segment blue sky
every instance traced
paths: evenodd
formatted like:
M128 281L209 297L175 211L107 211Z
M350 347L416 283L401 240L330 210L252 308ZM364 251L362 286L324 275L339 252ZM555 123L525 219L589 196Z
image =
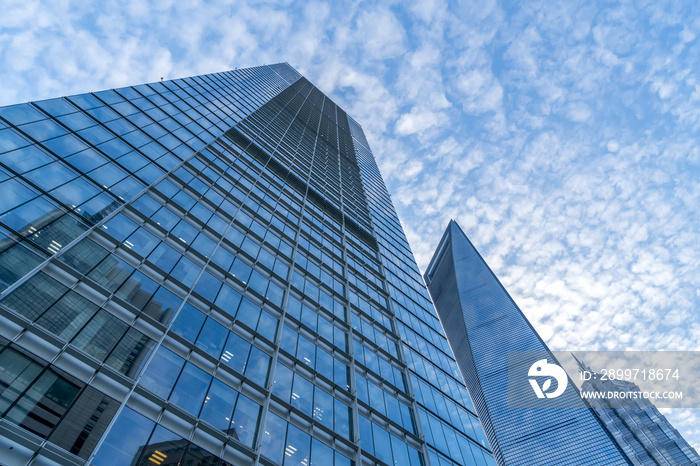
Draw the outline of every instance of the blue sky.
M425 267L450 217L457 220L552 350L700 350L700 92L700 6L694 2L512 1L447 2L440 0L413 2L370 1L312 2L103 0L90 7L82 0L4 0L0 22L0 105L286 60L347 110L364 128L421 268ZM691 443L700 447L700 415L688 409L667 414Z

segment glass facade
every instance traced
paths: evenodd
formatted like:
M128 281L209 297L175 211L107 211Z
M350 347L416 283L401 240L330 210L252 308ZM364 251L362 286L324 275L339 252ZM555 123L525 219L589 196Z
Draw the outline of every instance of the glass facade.
M545 353L550 361L557 363L543 342L458 225L451 220L425 274L426 282L487 436L497 463L501 465L555 464L560 465L624 465L631 464L620 448L577 394L565 393L557 402L556 408L534 406L513 408L508 405L509 372L525 367L525 372L536 359L514 367L508 352L530 352L540 358Z
M662 466L679 465L688 466L700 464L700 456L688 443L649 399L641 397L626 399L586 399L586 403L591 407L609 432L615 439L635 465L650 466L664 465ZM595 392L640 392L639 387L633 382L621 380L611 380L596 373L582 362L579 362L581 370L592 374L590 379L583 382L582 391Z
M361 127L339 107L287 64L277 64L0 108L0 318L0 447L3 464L186 465L494 465L494 460Z

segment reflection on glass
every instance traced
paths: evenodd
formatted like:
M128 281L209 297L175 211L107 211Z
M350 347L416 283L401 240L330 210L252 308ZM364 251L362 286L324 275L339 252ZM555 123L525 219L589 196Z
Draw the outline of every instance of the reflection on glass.
M254 445L257 432L261 406L256 403L245 396L239 395L232 421L231 427L228 434L242 443L250 447Z
M200 418L215 427L225 432L228 431L234 406L238 396L238 392L222 382L216 379L214 379L208 392L200 414Z
M38 379L7 414L5 418L44 438L48 436L78 394L80 387L50 369L41 375Z
M155 423L129 408L125 408L118 417L110 430L92 462L96 466L121 466L130 465L141 456L141 452L144 444L144 439L148 439Z

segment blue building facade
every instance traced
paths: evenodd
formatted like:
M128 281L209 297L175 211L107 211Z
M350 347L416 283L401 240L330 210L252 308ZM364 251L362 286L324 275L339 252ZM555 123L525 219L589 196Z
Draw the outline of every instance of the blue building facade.
M594 411L608 431L615 439L635 465L646 466L690 466L700 464L700 457L694 449L671 424L649 399L640 396L622 399L608 398L587 398L586 402ZM581 391L606 393L610 392L625 393L641 392L639 388L634 382L622 380L611 380L606 377L602 377L579 360L580 369L592 375L590 379L583 381Z
M0 465L19 465L324 465L494 465L494 460L361 127L338 106L286 63L66 97L0 108Z
M541 366L558 364L546 346L458 225L451 220L425 274L425 279L490 444L498 465L630 465L627 457L589 409L572 386L568 388L566 375L562 368L561 396L544 382L541 391L550 393L539 399L529 380Z

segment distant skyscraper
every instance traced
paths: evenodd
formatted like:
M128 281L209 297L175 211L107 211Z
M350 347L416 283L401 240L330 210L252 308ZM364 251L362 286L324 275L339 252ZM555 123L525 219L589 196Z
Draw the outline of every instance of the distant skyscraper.
M331 100L287 64L277 64L0 108L0 465L168 465L413 465L492 465L493 458L361 127Z
M650 466L671 466L700 465L700 457L648 398L611 398L597 399L589 397L585 400L598 416L608 430L635 465ZM601 377L583 363L579 362L581 370L591 374L590 379L584 381L581 390L591 393L597 392L604 393L612 392L623 393L640 391L638 386L632 382Z
M554 399L538 399L528 383L528 377L537 366L537 360L546 358L549 365L556 363L549 350L457 224L451 220L425 274L427 284L496 459L498 465L622 465L630 463L615 442L573 389L564 391L562 395ZM508 390L511 372L521 375L517 380L532 398L532 405L509 406ZM510 357L515 352L532 352L532 360L517 359L517 364Z

